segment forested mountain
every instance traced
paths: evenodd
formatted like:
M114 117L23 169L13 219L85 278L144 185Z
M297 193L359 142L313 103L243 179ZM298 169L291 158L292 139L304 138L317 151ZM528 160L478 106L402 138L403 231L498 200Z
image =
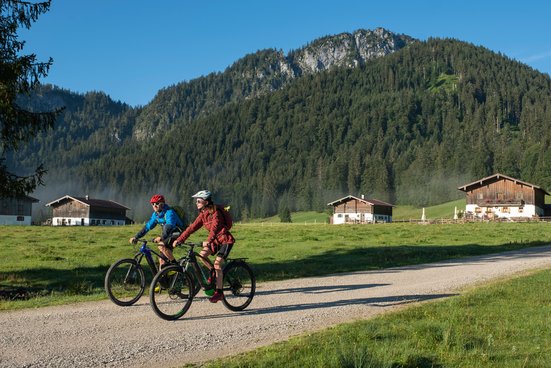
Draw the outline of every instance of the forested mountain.
M210 114L226 104L242 101L276 91L299 77L338 67L356 67L376 58L390 54L415 41L411 37L395 34L381 28L374 30L359 30L351 34L347 33L320 38L309 45L286 55L281 51L270 49L264 50L248 55L237 61L222 73L215 73L187 82L183 82L160 91L151 103L146 106L138 118L134 133L137 140L143 140L162 133L177 120L181 125L196 118Z
M162 192L191 211L189 196L198 189L209 188L216 193L219 200L231 204L236 218L257 217L275 214L281 206L296 210L324 210L328 202L348 194L363 194L393 203L423 205L433 204L461 197L458 186L484 176L499 172L551 189L551 128L551 80L549 76L487 49L455 40L431 39L425 42L415 42L404 36L396 51L373 59L339 57L340 61L319 71L310 70L298 61L316 53L318 42L335 50L340 43L350 42L351 38L345 34L318 40L282 59L279 52L263 51L245 57L222 73L217 73L165 89L149 105L136 109L111 101L100 92L81 96L54 89L48 92L72 96L76 107L69 108L58 128L38 140L14 159L31 163L41 157L49 171L46 190L54 188L77 194L106 195L139 210L134 214L139 220L142 214L140 205L154 192ZM72 128L84 132L75 144L68 140ZM272 68L285 59L293 68ZM260 69L256 61L274 59ZM293 78L282 79L282 70L286 70ZM318 59L332 53L318 52Z

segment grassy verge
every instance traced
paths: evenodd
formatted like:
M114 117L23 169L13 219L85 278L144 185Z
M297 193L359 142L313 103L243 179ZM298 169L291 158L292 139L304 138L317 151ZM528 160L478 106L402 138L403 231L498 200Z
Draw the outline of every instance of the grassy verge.
M296 338L232 358L214 361L205 366L212 367L366 367L378 368L480 367L512 368L521 367L549 367L551 362L551 294L547 292L551 287L551 270L545 270L531 275L500 282L468 292L464 295L440 302L430 303L389 314L373 319L339 326L317 333Z
M260 281L284 279L352 271L380 269L497 252L551 243L551 223L485 223L434 225L403 224L356 225L350 226L278 224L274 225L236 225L232 230L237 240L231 256L248 258ZM128 243L128 239L138 230L140 226L118 227L0 227L3 237L0 247L0 310L34 307L105 298L103 279L109 265L119 258L132 257L135 251ZM192 236L191 240L198 241L205 238L206 233L202 231ZM179 256L183 254L183 250L177 249L174 255Z
M465 211L466 203L465 199L460 199L458 200L449 202L425 208L425 215L427 220L444 219L453 219L455 208L458 211ZM404 220L420 220L422 217L422 208L419 208L411 206L398 206L393 209L393 220L397 221Z

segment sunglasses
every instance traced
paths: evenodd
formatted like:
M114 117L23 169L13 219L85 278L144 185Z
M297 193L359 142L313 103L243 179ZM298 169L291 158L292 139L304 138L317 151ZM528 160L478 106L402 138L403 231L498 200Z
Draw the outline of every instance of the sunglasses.
M202 199L198 199L197 198L196 203L205 203L206 201Z
M158 206L163 202L155 202L150 204L152 204L152 206Z

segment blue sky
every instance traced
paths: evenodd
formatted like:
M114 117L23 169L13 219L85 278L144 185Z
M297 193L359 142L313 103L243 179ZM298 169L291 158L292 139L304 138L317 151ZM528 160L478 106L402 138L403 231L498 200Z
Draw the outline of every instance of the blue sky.
M482 46L527 64L544 73L551 74L551 1L486 1L482 0L446 1L324 0L308 1L270 0L251 1L125 0L53 0L49 13L42 15L29 31L20 30L20 39L27 42L23 54L36 53L41 62L53 57L54 63L47 78L42 79L42 83L50 83L76 92L103 91L113 98L134 106L147 104L161 88L223 70L244 55L266 48L280 49L286 52L299 48L319 37L358 30L381 27L422 40L432 37L449 37Z

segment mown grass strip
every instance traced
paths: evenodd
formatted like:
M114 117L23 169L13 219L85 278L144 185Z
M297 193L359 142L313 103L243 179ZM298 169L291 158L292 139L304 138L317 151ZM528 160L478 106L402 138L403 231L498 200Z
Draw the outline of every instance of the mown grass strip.
M498 282L467 292L463 295L438 302L432 302L364 321L340 325L321 332L302 336L230 358L217 360L204 365L207 367L336 367L406 368L453 367L494 367L499 368L536 367L549 367L551 363L551 295L551 270L544 270L531 275Z

